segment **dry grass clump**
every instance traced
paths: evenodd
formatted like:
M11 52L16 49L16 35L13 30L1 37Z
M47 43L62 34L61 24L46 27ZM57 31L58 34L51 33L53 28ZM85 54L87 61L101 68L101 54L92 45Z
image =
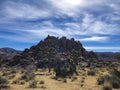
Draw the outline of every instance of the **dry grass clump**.
M71 78L71 82L72 82L76 80L77 80L77 76L76 78L75 76Z
M12 74L8 76L9 79L13 79L15 76L16 75Z
M87 75L95 76L96 74L95 70L91 70L87 72Z
M39 88L46 89L46 86L43 85Z
M44 84L45 83L42 79L39 83L40 84Z
M98 83L98 85L102 85L105 84L106 81L110 83L111 86L115 89L119 89L120 87L120 81L118 77L114 76L104 75L106 76L103 76L99 77L97 81Z
M67 78L63 79L63 83L67 83L67 79L65 79Z
M34 80L29 83L29 88L36 88L37 86L37 82L39 81Z
M34 72L33 72L29 70L25 70L21 76L20 80L25 80L27 82L31 80L34 80L35 76Z
M8 80L0 76L0 90L5 89L9 87L8 84L9 83Z
M107 81L105 81L103 88L103 90L112 90L112 88L111 84Z
M19 82L19 80L16 80L12 81L12 84L18 84Z

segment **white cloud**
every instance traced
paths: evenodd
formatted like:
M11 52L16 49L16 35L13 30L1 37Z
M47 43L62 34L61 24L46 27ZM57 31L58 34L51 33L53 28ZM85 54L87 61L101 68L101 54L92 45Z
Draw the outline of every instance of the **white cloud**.
M108 52L112 51L113 52L119 52L120 51L120 47L118 45L117 47L113 46L105 46L101 47L97 46L91 46L93 47L89 46L85 46L85 48L89 51L93 50L93 51L106 52L104 51Z
M90 31L94 32L92 33L101 34L106 34L111 35L118 34L120 31L118 30L118 26L116 24L112 24L106 23L102 21L95 21L90 28Z
M4 24L8 22L11 23L8 27L7 23L5 26L7 26L10 30L11 28L11 32L16 32L16 33L20 32L24 32L24 34L16 35L15 38L11 36L10 35L7 39L22 41L23 39L23 42L31 42L39 40L45 38L48 34L56 36L61 36L74 37L74 39L76 35L79 36L90 36L90 38L83 38L79 40L84 41L98 41L98 42L102 41L106 41L110 38L103 35L117 35L120 33L119 26L118 27L116 23L108 23L103 20L100 18L106 16L106 13L103 16L102 13L99 15L95 15L94 17L94 13L89 12L89 10L92 11L96 12L97 10L95 9L99 9L103 10L102 6L111 4L108 2L103 0L91 0L93 1L85 0L43 0L48 3L50 4L43 3L44 5L44 7L38 6L39 5L36 6L32 4L17 2L19 3L12 1L8 1L5 3L4 4L2 12L3 12L3 16L6 16L2 19L0 18L1 19L0 24L1 22ZM32 23L33 24L28 24L28 22L24 23L13 21L11 20L18 19L19 19L24 22L24 20L32 20L47 19L45 18L50 18L49 20ZM67 20L69 19L68 17L64 23L63 21L61 25L61 22L54 21L55 17L59 17L59 19L63 18L63 17L67 18L66 16L70 16L74 19L76 19L76 22ZM120 10L116 4L112 4L109 6L112 8L117 12ZM113 19L117 19L117 21L119 17L116 17L116 14ZM40 1L36 3L42 2L39 0L36 1ZM2 36L1 36L1 38L6 38ZM109 15L109 13L107 13L108 17ZM56 25L59 24L58 26Z
M83 17L82 25L82 29L85 31L84 34L93 35L98 35L96 34L100 35L98 34L105 35L115 35L120 33L118 26L115 22L114 24L112 23L108 23L104 21L101 20L101 19L94 17L90 14L87 14L86 12L84 19Z
M56 11L58 14L64 16L62 15L66 15L72 17L79 17L80 15L81 14L87 11L85 10L87 9L94 10L98 11L96 10L100 10L102 5L106 5L107 4L106 1L102 0L97 1L99 0L91 0L93 1L85 0L59 0L61 1L57 0L50 0L48 1L56 10Z
M77 12L79 12L78 6L82 5L83 3L83 1L81 0L73 0L75 1L71 0L60 0L62 1L56 0L50 0L51 5L57 9L55 10L59 13L57 14L64 14L70 16L75 16ZM73 2L74 2L74 3L73 4Z
M76 39L78 40L83 41L89 41L100 42L107 41L109 38L105 36L92 36L92 37L80 39Z
M49 33L49 35L58 36L67 36L69 38L73 37L77 40L79 39L76 39L76 35L81 36L81 35L85 36L83 35L87 36L87 35L91 37L87 38L89 37L85 37L78 40L83 41L88 41L101 42L108 41L109 39L109 37L107 36L97 36L100 34L109 34L107 33L112 34L114 31L114 28L113 30L111 29L113 31L108 32L110 31L100 31L103 29L99 29L99 27L97 28L96 26L96 29L94 29L95 27L93 29L89 29L88 27L88 29L84 31L84 27L81 26L80 23L67 23L61 24L65 26L65 28L60 28L55 25L50 21L44 21L39 24L35 24L35 27L33 24L31 27L31 25L28 27L23 27L23 29L16 28L18 29L12 28L14 29L9 31L19 34L18 37L16 34L16 40L18 40L19 41L19 38L20 40L20 42L22 39L24 43L24 41L29 42L40 41L38 40L45 38ZM12 39L15 40L14 37L12 37L10 39L14 38ZM88 26L91 27L93 26L90 26L91 24ZM117 33L119 32L114 32L116 33ZM21 38L21 40L20 38L20 36Z
M86 12L82 21L82 26L84 29L88 29L94 21L94 20L93 16L87 13Z
M23 3L12 2L12 0L10 3L10 1L6 3L5 2L3 13L5 14L6 18L10 18L14 19L12 18L20 19L18 18L25 19L32 19L45 18L50 16L51 15L49 11L49 10L43 8L39 8L33 5L31 5Z

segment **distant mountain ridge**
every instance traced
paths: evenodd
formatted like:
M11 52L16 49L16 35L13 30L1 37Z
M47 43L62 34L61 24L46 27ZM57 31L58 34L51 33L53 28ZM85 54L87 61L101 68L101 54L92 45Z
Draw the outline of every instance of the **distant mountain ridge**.
M118 52L96 52L97 55L99 59L104 60L117 60L117 58Z
M0 57L4 59L12 58L13 57L16 55L21 53L23 51L16 50L12 48L4 47L6 48L0 48Z

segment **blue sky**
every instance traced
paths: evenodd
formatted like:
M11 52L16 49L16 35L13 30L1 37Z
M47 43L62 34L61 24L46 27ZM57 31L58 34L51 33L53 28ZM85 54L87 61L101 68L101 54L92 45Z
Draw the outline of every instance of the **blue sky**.
M102 52L104 51L111 52L109 51L116 52L120 51L120 9L119 4L120 6L120 0L0 0L0 48L5 47L9 47L17 49L22 50L25 48L28 48L33 45L36 45L39 41L44 39L48 34L50 35L62 37L63 36L70 38L74 37L76 39L74 40L79 40L87 50L99 51Z

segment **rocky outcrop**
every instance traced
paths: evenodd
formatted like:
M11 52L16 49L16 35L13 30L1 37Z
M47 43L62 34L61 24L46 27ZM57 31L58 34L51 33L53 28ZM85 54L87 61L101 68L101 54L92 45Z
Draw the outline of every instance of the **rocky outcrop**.
M85 60L89 59L96 58L95 53L93 52L90 53L85 50L82 45L79 41L75 41L73 38L69 39L68 39L65 37L60 38L52 36L47 35L49 36L42 41L40 41L37 45L33 46L29 49L25 49L20 55L16 55L13 59L13 61L9 64L14 65L19 65L17 64L24 66L28 65L29 64L34 64L39 67L51 67L51 68L56 66L57 63L65 61L69 62L73 64L78 64L78 62L79 62L81 58Z

